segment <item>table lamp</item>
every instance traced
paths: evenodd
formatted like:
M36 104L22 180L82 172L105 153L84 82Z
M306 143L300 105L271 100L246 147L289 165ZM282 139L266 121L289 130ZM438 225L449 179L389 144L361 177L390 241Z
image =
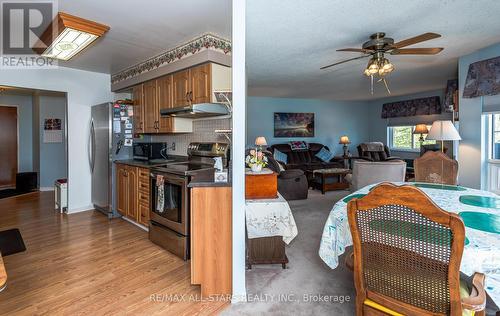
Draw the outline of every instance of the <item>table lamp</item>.
M261 150L262 150L262 146L267 146L267 142L265 138L266 137L260 136L255 139L255 144L257 147L258 145Z
M347 145L351 143L348 137L348 136L345 135L340 137L339 144L341 144L343 145L344 157L348 157L348 147Z
M442 121L440 120L433 122L433 123L426 138L428 140L432 140L441 141L441 150L444 154L444 141L449 141L462 140L452 121L448 120Z
M423 133L424 134L428 134L429 132L429 131L426 124L417 124L414 129L413 134L420 134L419 140L421 148L424 141Z

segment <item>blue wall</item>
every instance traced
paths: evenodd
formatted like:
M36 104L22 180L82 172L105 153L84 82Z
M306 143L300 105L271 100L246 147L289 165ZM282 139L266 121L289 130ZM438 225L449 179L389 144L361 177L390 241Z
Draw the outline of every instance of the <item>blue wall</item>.
M247 102L247 146L253 146L256 136L265 136L269 145L279 143L285 143L293 139L288 138L274 138L274 112L310 112L315 113L315 137L311 138L292 138L295 140L303 140L309 142L315 142L325 144L336 154L342 154L342 145L337 144L341 135L348 135L351 141L350 149L351 153L355 153L355 147L359 143L368 140L370 134L369 127L371 118L367 110L367 102L327 101L307 99L269 98L267 97L248 97Z
M40 187L43 188L53 187L54 181L60 178L67 178L67 169L65 143L65 136L63 133L63 142L59 143L43 143L43 130L45 118L61 118L64 133L65 119L66 97L40 96L39 104L40 104L40 117L39 121L40 133Z
M32 150L33 146L32 131L32 104L33 100L31 95L10 95L4 93L0 95L0 105L16 105L18 109L18 168L19 172L27 172L32 171L33 165L33 155Z
M462 97L466 78L468 70L470 64L479 61L495 57L500 56L500 43L459 58L459 101L460 127L459 131L462 139L459 144L459 163L460 169L459 178L460 184L474 188L485 188L486 161L485 138L483 135L484 126L482 116L484 97L480 97L468 99Z

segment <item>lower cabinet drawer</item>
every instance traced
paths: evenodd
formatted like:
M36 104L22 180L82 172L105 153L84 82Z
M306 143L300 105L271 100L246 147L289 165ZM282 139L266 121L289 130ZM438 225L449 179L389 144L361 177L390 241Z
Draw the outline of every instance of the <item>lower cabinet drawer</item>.
M144 179L148 181L149 179L149 169L142 168L138 168L138 175L140 179Z
M149 205L145 205L139 204L138 209L139 207L138 214L139 212L139 217L138 219L140 224L147 226L149 226Z
M138 189L146 192L149 192L150 187L149 182L141 181L143 180L139 179L138 184Z
M158 224L152 221L149 230L149 239L154 243L169 251L185 260L189 260L189 241L188 237L182 235L177 233L170 229Z
M150 200L149 195L149 194L142 191L139 191L138 194L138 200L139 204L145 205L149 205Z

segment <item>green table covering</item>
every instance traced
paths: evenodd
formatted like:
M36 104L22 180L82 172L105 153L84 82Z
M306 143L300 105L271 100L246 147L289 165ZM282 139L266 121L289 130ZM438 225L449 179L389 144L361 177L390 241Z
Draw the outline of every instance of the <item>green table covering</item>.
M500 209L500 199L492 197L475 195L463 195L459 197L459 201L464 204L479 207L489 208Z
M463 221L465 226L471 228L491 233L495 233L500 234L500 216L493 214L478 212L461 212L459 214Z
M467 189L463 187L458 186L441 184L425 183L414 183L413 185L420 188L440 189L441 190L461 191L466 191Z

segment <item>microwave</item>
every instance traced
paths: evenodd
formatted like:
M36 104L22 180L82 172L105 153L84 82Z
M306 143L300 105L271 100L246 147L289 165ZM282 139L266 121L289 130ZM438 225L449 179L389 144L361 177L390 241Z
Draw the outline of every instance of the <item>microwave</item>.
M133 143L133 159L138 160L145 160L143 161L158 159L164 159L166 155L165 148L166 150L166 143Z

